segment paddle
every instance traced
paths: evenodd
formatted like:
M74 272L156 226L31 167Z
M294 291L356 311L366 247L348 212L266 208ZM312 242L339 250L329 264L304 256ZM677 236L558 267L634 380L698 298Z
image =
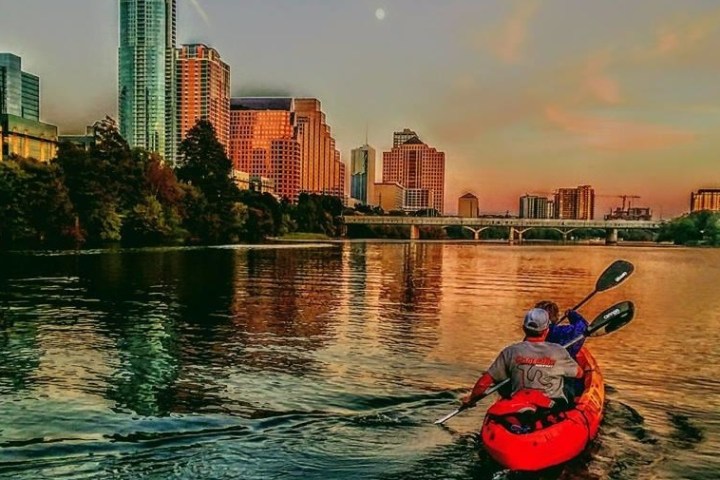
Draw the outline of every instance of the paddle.
M577 310L591 299L596 293L608 290L618 285L628 278L634 272L634 267L630 262L623 260L616 260L601 274L596 283L594 290L571 310ZM565 313L560 319L558 323L562 322L568 316Z
M586 337L593 337L605 335L618 330L629 323L632 319L634 315L634 304L628 300L614 305L601 313L594 319L584 334L563 345L565 349ZM499 389L511 380L508 378L486 390L472 405L462 406L446 416L434 422L434 424L442 424L459 413L473 406L483 399Z

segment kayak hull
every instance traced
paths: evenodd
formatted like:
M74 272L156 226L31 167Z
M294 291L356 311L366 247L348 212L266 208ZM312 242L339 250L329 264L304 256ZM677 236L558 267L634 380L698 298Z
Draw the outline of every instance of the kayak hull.
M565 418L557 423L528 433L513 433L486 413L481 432L483 443L490 456L503 466L512 470L525 471L537 471L566 462L579 455L596 435L602 418L605 392L603 378L596 361L586 348L582 348L577 356L577 362L585 369L591 369L583 379L585 388L581 396L577 398L573 408L565 412Z

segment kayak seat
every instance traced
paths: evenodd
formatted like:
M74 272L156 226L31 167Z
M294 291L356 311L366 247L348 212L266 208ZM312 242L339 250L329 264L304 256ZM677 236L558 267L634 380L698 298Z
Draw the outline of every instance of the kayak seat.
M503 426L511 432L519 434L532 432L539 429L545 428L566 418L564 412L550 413L555 402L538 390L527 389L517 392L512 398L499 400L488 409L487 414L489 419Z

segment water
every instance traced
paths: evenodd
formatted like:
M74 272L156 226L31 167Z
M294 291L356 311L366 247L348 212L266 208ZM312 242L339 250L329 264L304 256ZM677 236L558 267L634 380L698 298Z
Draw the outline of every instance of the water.
M679 478L712 479L720 478L720 397L718 331L720 324L720 250L698 249L595 247L515 247L452 243L352 243L327 246L128 250L69 253L16 253L0 256L0 477L18 479L144 478L283 479L476 479L527 478L504 470L483 453L477 431L489 401L437 428L431 422L455 408L455 399L466 391L503 346L519 338L522 311L548 297L568 308L591 291L598 274L616 258L634 262L637 273L619 288L599 294L582 310L590 318L617 301L632 299L638 308L635 320L621 331L588 341L605 375L608 392L606 415L598 439L579 459L541 474L542 478L587 479Z

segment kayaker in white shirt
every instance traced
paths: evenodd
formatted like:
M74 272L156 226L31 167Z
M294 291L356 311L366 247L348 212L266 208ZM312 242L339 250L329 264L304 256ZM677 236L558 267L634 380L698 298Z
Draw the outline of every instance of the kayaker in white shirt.
M464 406L470 406L491 386L510 377L511 383L511 396L523 389L539 390L552 401L551 409L557 411L567 408L568 402L563 391L564 377L582 378L585 372L561 345L545 341L549 331L550 323L548 314L544 309L534 308L527 312L523 322L524 340L507 347L502 351L488 369L477 381L471 393L460 400Z

